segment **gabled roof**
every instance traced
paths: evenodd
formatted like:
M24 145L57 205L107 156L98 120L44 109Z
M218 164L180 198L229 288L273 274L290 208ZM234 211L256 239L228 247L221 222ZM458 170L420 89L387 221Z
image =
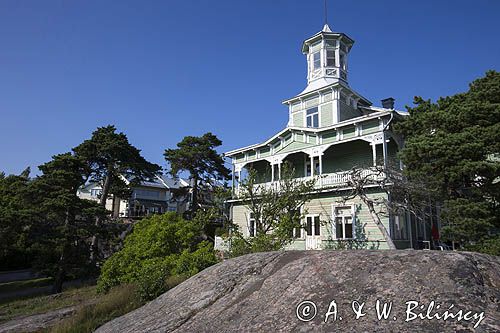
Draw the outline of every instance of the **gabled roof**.
M304 99L309 97L320 91L330 88L339 86L343 89L347 90L367 105L373 104L367 99L360 94L355 91L346 84L336 79L332 78L324 78L324 77L315 80L308 84L306 88L301 92L293 97L286 100L282 101L282 104L286 104L302 98Z
M146 181L140 181L136 186L156 188L165 189L176 189L189 186L189 182L187 180L180 178L170 178L163 175L159 176L155 176L154 179ZM80 190L88 191L91 188L102 188L102 186L95 182L89 182L80 188ZM120 176L123 181L128 185L132 184L131 183L132 179L128 179L124 176Z
M285 128L265 141L264 142L236 149L224 153L224 156L228 157L233 156L246 151L259 148L270 144L275 140L281 137L285 137L289 133L295 132L312 133L318 133L342 127L363 121L376 118L383 116L389 115L393 112L396 112L397 114L405 116L407 113L400 111L370 106L365 108L377 112L371 112L370 114L350 119L325 127L316 128L304 127L291 126Z

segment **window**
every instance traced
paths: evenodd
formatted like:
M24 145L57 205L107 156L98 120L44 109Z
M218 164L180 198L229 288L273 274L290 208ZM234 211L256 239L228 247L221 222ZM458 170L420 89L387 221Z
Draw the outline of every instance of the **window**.
M314 169L314 175L319 175L320 173L319 157L317 156L315 157L313 157ZM305 175L307 177L311 176L311 159L306 157L306 161L305 168L306 166Z
M340 67L344 70L346 69L345 58L345 56L342 52L340 55Z
M256 221L253 213L250 213L249 224L248 229L249 227L249 237L255 237L257 232L256 229Z
M135 194L135 197L152 198L159 199L160 197L160 192L158 191L142 189L136 189L134 190Z
M101 196L102 193L102 189L91 189L91 191L90 192L92 197L97 197Z
M336 66L335 59L335 50L328 50L327 48L326 55L326 66L328 67L332 67Z
M336 239L353 239L353 212L351 206L343 206L341 207L334 207L334 211L335 231Z
M395 215L393 218L393 226L392 231L393 239L398 240L408 240L406 224L406 220L403 215Z
M312 127L316 128L319 127L319 116L318 107L314 107L309 109L306 111L306 121L307 127Z
M291 232L291 236L292 238L296 238L298 239L303 238L302 233L302 228L300 227L296 227L294 228L293 228Z
M319 216L307 216L306 219L306 228L305 228L307 237L308 236L320 236L320 220Z
M321 62L320 51L313 53L313 69L315 70L320 68L321 66Z

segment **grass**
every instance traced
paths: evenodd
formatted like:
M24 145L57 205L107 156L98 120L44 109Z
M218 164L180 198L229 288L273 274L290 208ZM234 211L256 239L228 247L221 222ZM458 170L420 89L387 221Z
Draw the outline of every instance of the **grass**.
M34 297L15 300L1 304L0 305L0 323L10 320L16 317L43 313L54 310L95 300L99 297L94 286L86 286L82 287L69 289L60 294Z
M113 319L129 312L139 307L143 304L140 300L136 288L132 285L122 285L112 289L106 294L100 296L97 303L90 305L86 305L82 307L71 317L62 321L62 322L52 328L49 332L56 333L80 333L93 332L96 328Z
M0 283L0 293L9 292L20 290L45 286L50 285L54 279L47 277L44 278L41 278L29 280L21 281L16 281L4 283Z

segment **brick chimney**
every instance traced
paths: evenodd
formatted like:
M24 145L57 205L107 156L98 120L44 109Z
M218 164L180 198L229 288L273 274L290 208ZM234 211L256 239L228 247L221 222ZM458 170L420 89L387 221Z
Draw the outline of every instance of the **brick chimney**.
M383 108L390 109L394 109L394 103L395 99L391 97L384 99L381 100L382 106Z

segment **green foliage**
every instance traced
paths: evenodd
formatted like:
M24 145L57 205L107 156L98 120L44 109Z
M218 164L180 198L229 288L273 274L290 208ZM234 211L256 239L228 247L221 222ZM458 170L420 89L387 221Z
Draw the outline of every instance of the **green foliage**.
M149 162L140 155L141 151L129 143L127 136L123 133L117 133L115 126L110 125L98 128L92 133L92 137L79 145L73 149L75 155L87 163L88 175L91 181L103 183L108 179L110 188L116 185L116 191L111 191L108 193L120 195L119 190L123 190L123 180L121 180L120 175L124 176L128 179L132 179L141 180L153 177L161 168L157 165Z
M483 239L476 244L470 244L465 247L466 250L471 251L483 253L498 256L500 256L500 236L497 235L496 237L487 237Z
M36 255L33 265L37 270L54 278L54 292L60 292L65 279L85 276L96 270L89 261L90 237L97 232L93 223L96 217L101 217L106 214L105 210L94 202L80 199L76 194L77 190L85 181L86 166L84 162L70 153L54 156L52 161L44 164L39 167L43 174L31 182L26 196L31 204L34 211L30 227L30 239L32 248Z
M125 240L123 248L112 256L104 263L98 282L98 291L106 291L117 285L127 283L138 283L139 291L143 299L151 299L168 290L171 276L188 277L215 263L216 259L210 243L199 239L204 226L194 221L186 221L177 214L171 212L161 215L156 215L143 219L134 226L134 230Z
M29 177L29 169L26 169L22 174L6 176L0 172L0 270L6 270L24 268L29 266L32 259L32 254L28 247L28 235L30 220L33 212L29 203L26 199L26 195L30 180Z
M452 96L439 99L436 103L420 98L415 98L416 107L408 108L410 116L395 128L405 137L405 145L400 154L406 169L406 174L412 181L424 184L429 194L429 199L441 205L444 237L449 240L459 241L465 246L480 242L491 234L498 234L500 227L499 203L500 199L500 160L498 156L500 149L500 73L490 70L485 76L471 83L469 91Z
M200 194L200 189L208 185L213 184L214 180L224 180L229 178L230 170L225 167L223 157L214 150L223 143L215 135L209 132L200 137L190 136L186 136L182 141L177 144L178 149L166 149L164 155L165 159L169 165L170 169L169 173L174 177L183 171L189 172L192 182L193 189L192 206L192 214L199 208L199 203L204 204Z
M256 236L251 238L244 237L242 233L233 226L230 238L232 257L253 252L272 251L282 249L293 241L293 230L303 228L301 222L307 213L305 209L300 209L311 199L311 195L314 190L315 179L305 181L294 178L295 170L290 164L284 163L281 169L281 177L274 187L266 187L258 183L257 174L254 170L250 170L247 180L242 183L239 196L248 207L255 221Z

